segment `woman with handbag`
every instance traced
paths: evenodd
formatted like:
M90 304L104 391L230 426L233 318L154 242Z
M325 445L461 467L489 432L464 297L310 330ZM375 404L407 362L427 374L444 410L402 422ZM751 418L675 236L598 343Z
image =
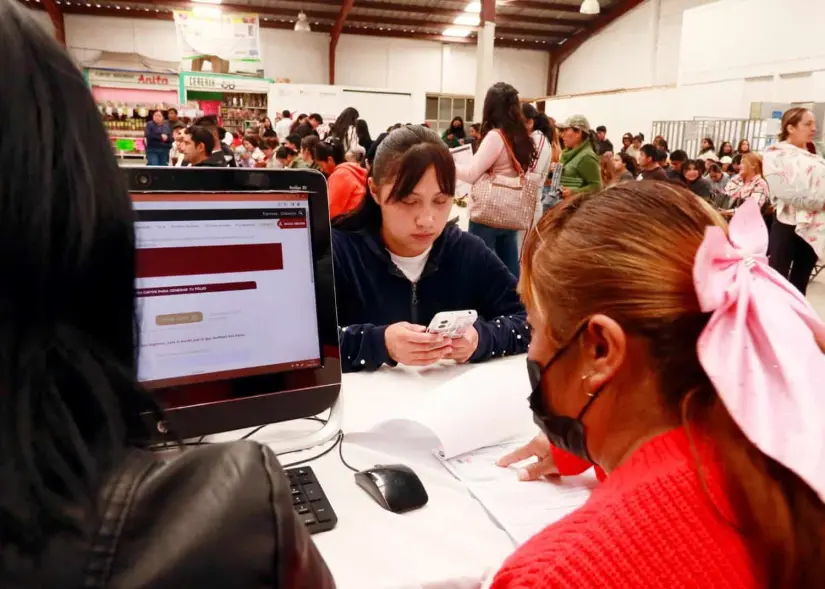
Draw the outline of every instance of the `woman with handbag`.
M825 257L825 159L808 151L807 145L816 137L816 122L812 113L804 108L792 108L784 114L781 123L780 142L767 148L763 154L763 170L770 189L771 200L776 204L776 217L771 227L769 246L770 266L786 278L804 295L812 272L818 259Z
M472 185L469 232L481 238L489 248L493 250L515 276L519 276L518 231L528 229L532 224L535 213L538 189L541 184L540 174L528 172L536 156L535 145L526 127L517 90L511 85L501 82L489 88L484 102L481 145L468 165L457 167L457 179Z
M558 126L561 131L565 146L560 159L562 165L561 190L561 196L566 199L575 194L600 190L602 186L599 158L596 154L591 128L587 119L581 115L574 115Z

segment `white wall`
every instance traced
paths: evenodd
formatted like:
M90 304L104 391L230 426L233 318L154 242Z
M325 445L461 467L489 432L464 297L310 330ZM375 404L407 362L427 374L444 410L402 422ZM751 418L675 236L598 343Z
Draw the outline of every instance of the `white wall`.
M619 89L671 84L677 81L680 49L681 45L682 16L685 10L712 2L717 0L647 0L586 42L562 64L559 73L558 94L577 94ZM712 38L706 45L714 49L717 44ZM754 38L747 35L749 46Z
M341 35L336 56L336 84L416 92L450 93L471 95L475 93L476 65L476 45L443 44L438 42L349 35ZM173 60L179 55L174 23L167 21L74 15L66 15L67 45L76 48L138 53L154 59ZM317 33L297 33L285 30L261 29L261 46L265 73L270 79L286 78L301 84L328 84L329 35ZM537 51L497 48L494 54L495 80L512 83L526 99L545 95L549 56L546 51Z

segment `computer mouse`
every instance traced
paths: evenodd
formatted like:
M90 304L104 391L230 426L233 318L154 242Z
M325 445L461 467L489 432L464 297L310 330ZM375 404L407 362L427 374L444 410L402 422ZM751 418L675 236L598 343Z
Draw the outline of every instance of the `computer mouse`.
M377 465L373 468L364 470L355 474L356 483L368 493L382 507L394 513L401 513L423 507L428 501L428 495L422 483L418 477L409 467L398 464L392 465Z

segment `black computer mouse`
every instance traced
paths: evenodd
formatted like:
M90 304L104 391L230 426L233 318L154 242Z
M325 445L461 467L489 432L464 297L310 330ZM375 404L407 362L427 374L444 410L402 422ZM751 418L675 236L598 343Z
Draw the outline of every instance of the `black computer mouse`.
M378 502L382 507L395 513L405 512L423 507L428 501L428 495L422 483L416 474L407 466L397 464L393 465L377 465L373 468L364 470L355 474L356 483Z

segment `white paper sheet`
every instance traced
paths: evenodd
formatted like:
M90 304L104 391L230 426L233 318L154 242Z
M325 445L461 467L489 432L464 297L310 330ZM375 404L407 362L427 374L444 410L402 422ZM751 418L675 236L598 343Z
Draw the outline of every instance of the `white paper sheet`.
M418 403L407 409L404 415L378 424L373 431L411 441L422 440L421 428L431 432L435 443L429 450L436 450L442 457L451 458L487 446L517 437L522 437L536 431L527 399L530 390L529 381L526 370L513 370L512 359L479 365L436 387Z
M527 438L484 448L448 459L439 457L443 465L458 479L463 482L489 513L517 544L522 543L549 525L561 519L584 504L597 483L595 474L592 470L582 475L530 482L519 482L515 468L501 468L494 463L501 457L528 442Z
M450 149L452 155L455 162L456 166L468 166L472 161L473 156L472 145L463 145L458 147ZM461 197L470 195L471 185L458 179L456 183L455 194L456 197Z

